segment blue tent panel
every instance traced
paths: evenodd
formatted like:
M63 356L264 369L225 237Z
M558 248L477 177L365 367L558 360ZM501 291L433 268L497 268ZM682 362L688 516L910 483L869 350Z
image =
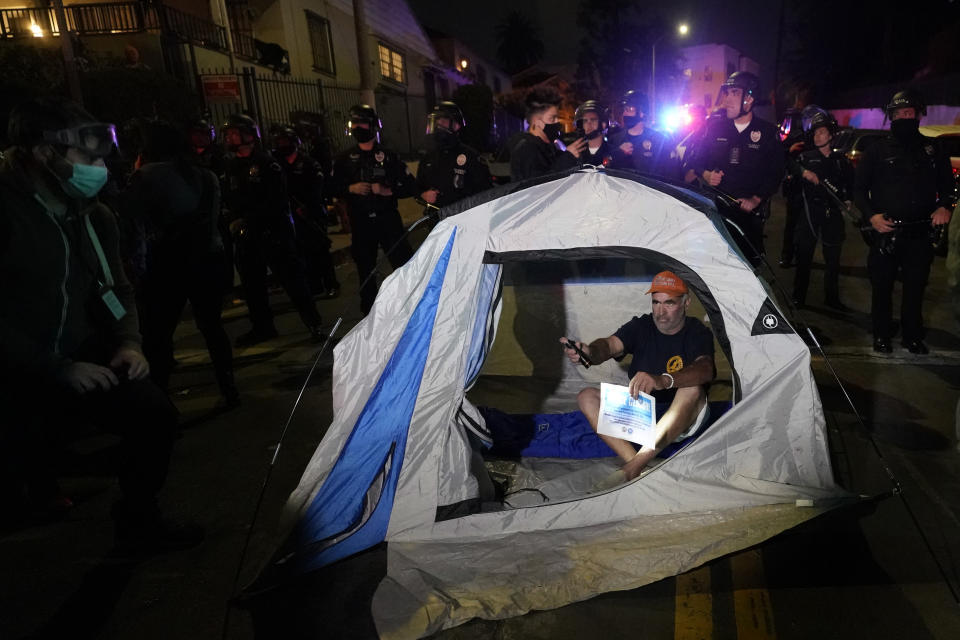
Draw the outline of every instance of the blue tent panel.
M430 346L438 304L455 237L455 229L434 269L424 293L412 315L396 348L373 390L336 462L294 532L300 556L292 560L295 572L313 570L384 541L393 504L394 495L404 454L408 429L415 406Z

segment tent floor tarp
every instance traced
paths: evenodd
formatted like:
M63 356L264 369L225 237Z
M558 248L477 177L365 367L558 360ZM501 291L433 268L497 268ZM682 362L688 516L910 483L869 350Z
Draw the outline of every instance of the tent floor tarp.
M386 543L261 593L251 594L236 603L251 614L255 635L259 640L299 638L325 638L364 639L378 637L370 607L370 600L387 571ZM774 532L784 531L764 544L773 544L780 538L803 535L808 528L833 530L840 523L849 521L851 527L861 515L861 508L872 508L873 500L850 501L848 508L835 509L833 504L801 509L791 505L771 505L728 513L718 512L706 515L702 526L692 536L703 541L703 553L684 559L689 568L765 541ZM544 586L551 589L576 589L574 600L586 600L596 594L591 592L589 577L602 571L615 571L623 577L624 589L632 589L654 581L631 583L628 570L610 569L597 560L585 561L586 545L556 550L555 557L578 572L578 580ZM500 595L501 609L494 615L476 610L477 602L468 598L453 603L460 623L475 617L503 619L516 615L509 612L507 583L523 573L506 566L508 579L498 572L500 583L484 584L483 588ZM391 543L391 555L400 550L419 556L425 552L450 555L470 552L470 541L460 541L407 549L401 544ZM670 544L669 533L650 539L636 535L636 556L658 551L658 545ZM435 637L480 638L489 636L472 634L467 626L440 632ZM396 636L404 636L403 629L409 625L419 626L424 621L394 620ZM626 524L644 530L643 521ZM498 562L496 558L483 558L484 565ZM588 546L599 545L602 552L602 543L592 539ZM670 571L656 579L670 577L674 572ZM538 608L532 603L524 603L527 608ZM397 556L403 562L407 555L402 553ZM582 602L571 607L591 606ZM533 539L522 544L536 544Z

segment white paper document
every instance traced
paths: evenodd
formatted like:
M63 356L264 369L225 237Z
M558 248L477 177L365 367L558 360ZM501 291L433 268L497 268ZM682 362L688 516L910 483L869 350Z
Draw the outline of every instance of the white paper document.
M601 383L601 402L598 426L598 433L624 439L651 448L656 446L656 415L655 398L641 392L636 400L630 396L628 387L620 385Z

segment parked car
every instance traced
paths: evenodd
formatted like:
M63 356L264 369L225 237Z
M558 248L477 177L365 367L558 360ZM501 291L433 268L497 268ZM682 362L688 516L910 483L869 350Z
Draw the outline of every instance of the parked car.
M921 134L930 137L937 138L945 148L950 158L954 178L960 181L960 125L931 125L927 126L921 125L919 129Z
M855 168L863 153L871 144L889 135L889 131L880 129L843 129L836 137L833 142L834 150L844 153L850 161Z
M865 150L873 143L889 134L889 130L879 129L844 129L837 136L833 143L834 149L843 153L849 158L854 168ZM936 138L943 143L950 158L954 177L960 181L960 125L922 125L919 129L921 134L930 137Z

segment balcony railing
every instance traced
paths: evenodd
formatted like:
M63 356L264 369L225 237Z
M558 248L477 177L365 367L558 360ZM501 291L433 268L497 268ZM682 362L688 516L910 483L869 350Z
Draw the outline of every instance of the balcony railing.
M99 35L143 32L152 30L175 36L181 40L211 49L226 50L226 36L224 27L164 5L147 5L137 2L122 2L118 3L94 3L64 6L64 13L67 30L83 35ZM0 9L0 39L40 37L48 35L59 36L61 31L53 8L16 8L12 9Z

